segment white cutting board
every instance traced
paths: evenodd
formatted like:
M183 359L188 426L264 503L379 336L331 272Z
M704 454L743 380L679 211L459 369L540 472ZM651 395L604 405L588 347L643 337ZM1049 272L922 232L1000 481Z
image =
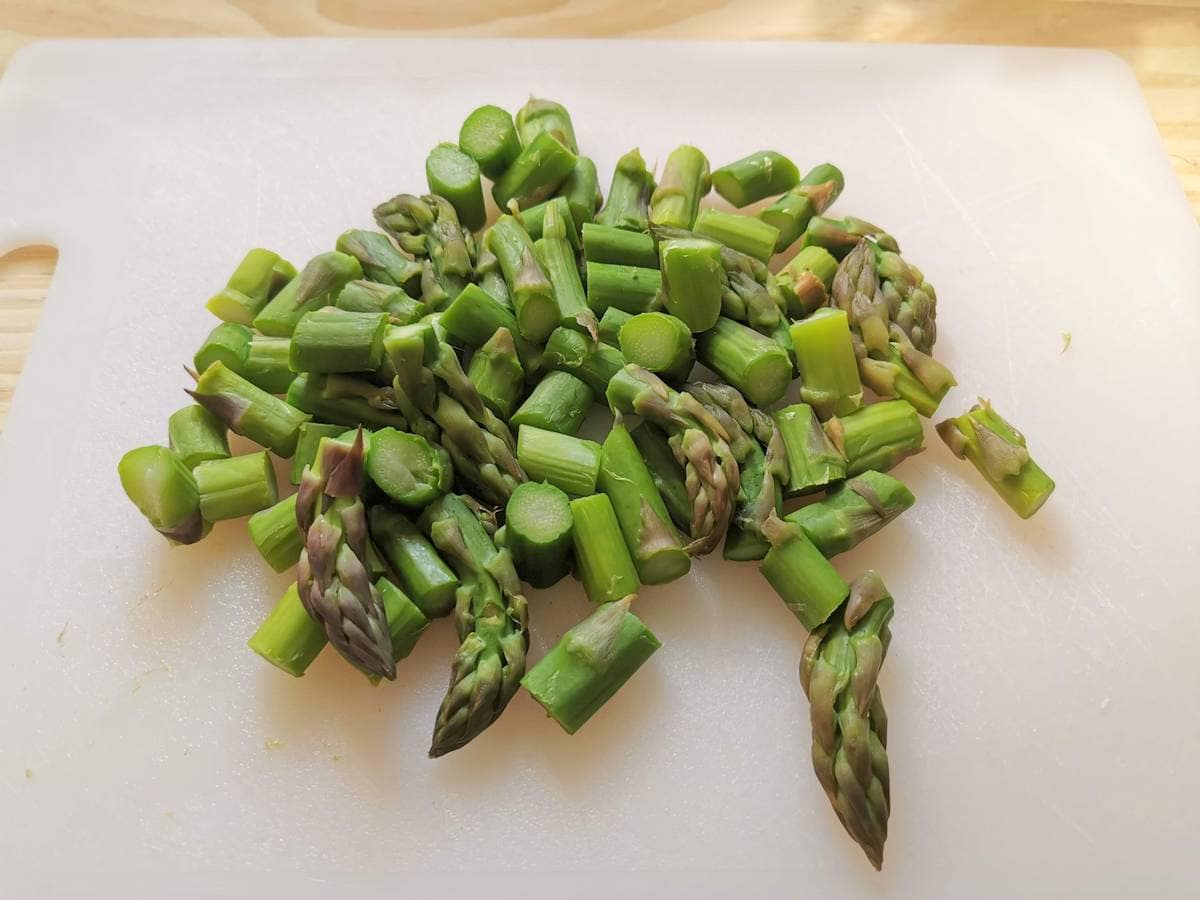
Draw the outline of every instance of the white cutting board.
M440 42L432 41L49 42L20 52L0 85L0 250L49 240L61 259L0 448L0 895L305 896L349 884L363 896L466 896L644 896L862 897L1181 896L1200 882L1193 842L1200 831L1200 575L1200 374L1200 238L1129 69L1106 53L992 48L771 44ZM568 738L524 694L470 747L434 762L424 756L455 643L448 622L436 623L390 685L374 689L329 651L298 681L254 657L244 642L288 583L261 565L240 521L222 524L199 546L169 549L122 496L114 466L125 448L165 440L165 417L185 401L183 364L214 322L202 307L249 246L270 246L300 265L392 193L424 189L423 156L483 102L517 108L531 92L563 100L606 185L615 159L634 144L653 162L683 141L701 144L716 165L765 146L787 152L804 168L831 159L844 168L848 188L835 210L884 222L939 290L939 354L961 381L942 409L957 412L983 393L1020 427L1059 490L1033 521L1021 522L929 432L929 451L899 467L919 504L874 540L835 562L845 576L878 567L897 598L893 641L882 679L889 710L894 806L884 872L877 875L839 826L810 769L807 709L796 674L804 633L752 567L705 559L685 581L645 591L638 610L665 646L580 734ZM589 608L576 586L532 595L533 659Z

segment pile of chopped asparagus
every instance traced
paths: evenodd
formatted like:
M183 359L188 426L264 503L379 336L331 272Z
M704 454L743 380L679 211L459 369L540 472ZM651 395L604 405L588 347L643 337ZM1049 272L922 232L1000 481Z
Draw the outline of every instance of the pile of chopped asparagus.
M351 229L299 271L273 251L251 249L207 307L220 321L194 355L190 404L169 417L167 445L132 449L118 464L122 487L152 525L173 544L195 544L219 521L245 517L253 544L275 572L295 571L295 579L248 645L290 675L301 676L327 643L374 682L391 678L433 619L452 615L461 644L433 730L431 757L463 747L494 722L521 685L569 734L580 729L661 645L631 608L643 585L665 584L688 574L692 559L721 549L725 559L753 562L809 634L799 678L811 704L813 766L839 818L876 867L881 866L890 805L884 705L876 680L890 640L893 599L875 571L847 582L828 560L867 539L914 504L913 494L887 471L923 448L924 427L956 379L931 353L936 337L936 294L891 234L863 219L825 215L843 190L843 172L828 162L802 172L778 151L760 151L711 171L704 152L687 144L672 151L656 176L636 149L620 157L603 203L596 165L579 151L572 121L560 103L532 98L514 116L491 104L468 115L456 143L437 144L426 160L427 195L397 194L373 210L379 231ZM969 460L1020 517L1030 517L1055 486L1031 458L1021 434L983 402L936 427L953 454ZM526 588L547 588L572 574L597 608L530 668ZM607 404L615 421L601 444L577 435L591 406ZM271 454L290 460L294 493L280 500ZM231 456L227 431L254 441L262 451ZM501 214L489 220L484 179ZM712 188L727 204L701 206Z

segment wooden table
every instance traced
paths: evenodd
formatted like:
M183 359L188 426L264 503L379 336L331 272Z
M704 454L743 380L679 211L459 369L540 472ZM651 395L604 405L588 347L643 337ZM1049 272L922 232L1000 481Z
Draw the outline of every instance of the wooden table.
M677 0L669 3L641 0L589 0L575 3L538 0L444 3L362 0L173 0L152 4L136 0L6 0L0 7L0 68L24 44L47 37L294 36L438 35L657 38L975 43L1106 48L1128 61L1142 86L1170 158L1194 210L1200 218L1200 0L883 0L879 2L834 4L821 0ZM0 259L0 428L3 423L58 255L51 247L22 248Z

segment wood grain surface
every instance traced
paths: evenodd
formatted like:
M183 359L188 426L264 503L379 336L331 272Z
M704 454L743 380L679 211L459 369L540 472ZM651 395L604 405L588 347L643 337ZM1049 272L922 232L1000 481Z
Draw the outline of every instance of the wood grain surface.
M850 0L836 4L823 0L592 0L571 3L554 0L304 0L98 0L4 0L0 5L0 68L22 45L50 37L391 36L628 37L667 39L794 40L962 43L1108 48L1129 63L1141 85L1172 164L1196 214L1200 218L1200 0ZM0 259L0 422L2 426L57 258L54 248L24 248Z

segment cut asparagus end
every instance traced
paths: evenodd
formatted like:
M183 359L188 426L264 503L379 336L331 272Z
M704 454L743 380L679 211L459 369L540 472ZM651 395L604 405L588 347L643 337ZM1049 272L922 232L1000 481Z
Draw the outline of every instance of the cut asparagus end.
M694 332L703 332L713 327L721 312L723 267L720 247L716 242L701 238L676 238L660 242L659 257L664 304L669 312L680 319Z
M253 322L255 329L268 336L288 337L305 313L333 304L345 285L351 281L362 278L364 273L358 259L343 253L332 251L315 256L295 278L291 281L258 313Z
M558 371L567 371L575 375L592 389L597 397L603 396L612 377L625 366L624 357L617 348L604 343L592 343L585 335L570 329L561 327L552 332L541 358L547 369Z
M199 495L200 513L207 522L214 522L246 516L274 505L279 500L274 470L266 450L231 458L210 460L199 464L193 472Z
M414 434L398 431L391 427L374 431L366 457L366 474L390 498L406 508L421 509L449 490L453 481L454 472L449 455L445 449Z
M655 225L691 229L696 218L700 202L712 187L708 160L700 150L692 146L682 145L670 153L664 166L662 178L650 198L650 222Z
M904 459L923 449L923 430L920 418L915 408L905 400L891 400L865 406L850 415L832 418L825 425L826 433L846 459L846 475L852 477L870 470L886 472Z
M309 616L300 599L296 583L292 583L266 619L248 641L248 647L268 662L294 677L301 677L329 641L322 624Z
M812 246L803 248L776 276L775 283L784 300L788 316L794 319L800 319L808 316L829 303L829 293L838 265L837 260L823 247Z
M208 310L224 321L249 326L257 314L266 305L272 294L276 266L281 263L287 264L276 253L259 247L249 251L235 270L226 287L213 296L205 305Z
M648 229L649 200L656 187L653 175L649 172L639 151L634 148L619 159L615 168L606 204L597 215L595 220L598 224L643 233Z
M214 459L222 459L230 457L225 425L206 409L196 404L192 404L174 412L168 419L169 448L175 453L186 468L190 470L203 461Z
M659 255L652 237L646 233L588 222L582 226L582 245L585 261L648 268L656 268L659 264Z
M696 343L697 358L743 394L755 406L767 406L782 398L792 380L793 370L791 359L786 349L777 342L736 321L721 316L712 329L700 335Z
M629 318L620 329L619 338L621 352L626 361L638 364L668 380L685 380L692 368L694 360L692 335L688 325L675 316L657 312L639 314Z
M296 513L297 496L293 494L265 509L259 511L250 516L247 525L250 536L261 556L275 572L281 573L295 566L299 560L303 546L303 536L300 531Z
M452 204L462 225L472 232L481 228L487 220L481 184L481 171L477 162L453 143L440 143L432 150L426 160L426 174L430 193L443 197Z
M232 371L240 373L248 357L253 332L248 326L223 321L213 329L193 356L193 363L196 371L202 373L214 362L219 361Z
M199 492L193 474L169 448L158 446L147 446L128 451L118 463L118 472L124 492L155 529L173 543L190 544L200 540L209 529L201 514Z
M517 460L529 479L535 482L546 481L573 496L583 496L593 493L596 489L601 457L601 446L595 442L525 424L518 427Z
M289 364L293 371L315 373L340 373L373 372L379 368L384 358L383 336L388 324L388 317L385 313L352 312L334 307L327 307L305 314L297 323L291 338Z
M656 269L588 262L586 266L587 296L588 305L596 315L602 315L611 306L631 314L650 311L659 303L663 280L662 274Z
M600 604L618 600L635 592L639 584L637 572L624 540L611 502L606 494L596 494L571 500L573 522L572 539L577 573L591 602Z
M510 427L517 428L527 425L567 435L573 435L577 433L594 399L593 391L583 380L565 371L553 371L546 374L509 420Z
M609 307L599 319L597 334L600 342L616 347L619 346L619 335L621 327L634 316L615 307Z
M785 491L790 497L802 494L840 480L845 477L845 460L822 428L812 408L806 404L794 404L776 412L773 417L779 428L787 456L789 474Z
M735 207L741 208L771 196L781 194L797 185L800 177L799 170L791 160L776 151L764 150L749 155L712 171L712 184L717 193Z
M369 528L373 542L398 578L400 585L425 616L431 619L447 616L454 608L455 594L460 582L427 538L401 512L382 506L374 506L369 512Z
M806 535L826 558L848 551L881 529L912 506L915 501L911 491L895 478L879 472L867 471L846 481L829 491L825 498L796 510L785 517L787 522L799 525Z
M805 320L792 323L789 330L801 379L801 399L812 406L822 420L835 416L843 416L853 412L862 405L862 391L857 362L851 339L847 314L841 310L820 310Z
M699 211L693 230L697 233L748 255L764 263L768 263L773 255L778 237L778 229L761 219L734 213L725 212L709 207Z
M763 527L763 535L772 546L760 564L761 572L802 625L810 631L824 623L846 598L849 592L849 586L807 537L799 526L782 520L772 514L767 519Z
M494 180L507 169L520 153L521 146L512 116L506 110L494 105L484 105L471 112L464 121L459 134L459 148L477 162L483 175Z
M579 153L572 122L568 112L565 107L555 101L532 97L518 110L515 120L516 130L522 146L530 145L541 133L548 133L573 153Z
M522 579L535 588L546 588L558 582L569 572L573 523L568 495L550 483L525 482L515 489L505 509L505 532L504 545L512 555L514 564Z

